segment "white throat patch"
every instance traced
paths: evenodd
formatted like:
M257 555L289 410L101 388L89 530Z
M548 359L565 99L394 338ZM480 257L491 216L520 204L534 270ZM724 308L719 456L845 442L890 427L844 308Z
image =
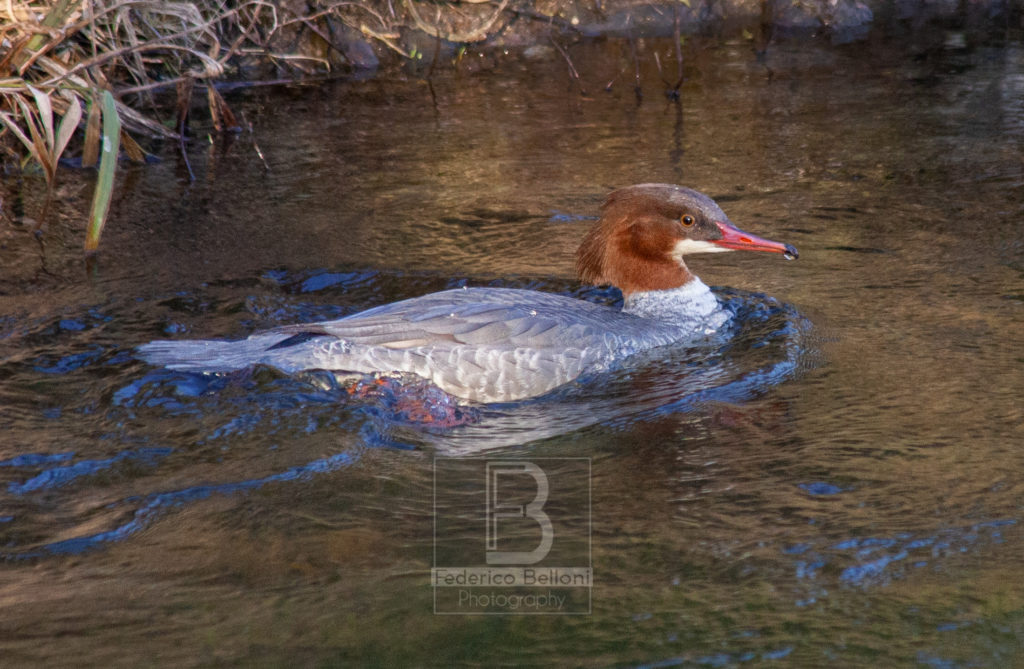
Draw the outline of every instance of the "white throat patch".
M676 259L680 259L684 256L689 254L727 252L733 250L707 241L703 241L684 239L675 244L672 251L671 256Z

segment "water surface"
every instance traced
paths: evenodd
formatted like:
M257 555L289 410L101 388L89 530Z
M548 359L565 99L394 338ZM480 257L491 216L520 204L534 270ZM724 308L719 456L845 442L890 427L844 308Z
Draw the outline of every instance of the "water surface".
M680 104L665 100L649 51L666 45L644 44L643 100L631 90L631 65L614 42L573 51L585 90L567 80L564 63L502 60L425 82L409 77L237 94L233 101L257 129L230 142L197 142L190 157L198 178L193 184L170 149L159 164L125 169L96 270L84 273L79 251L90 183L86 175L63 173L59 220L49 223L41 250L23 224L4 220L0 301L0 643L5 665L51 665L73 657L89 665L192 665L495 664L695 666L1011 666L1024 640L1022 393L1024 53L1017 44L905 52L881 43L826 50L805 42L772 48L765 69L745 44L692 41ZM363 398L319 375L291 379L267 370L213 379L152 369L131 357L136 344L167 337L238 337L278 324L338 317L397 299L460 285L528 286L616 305L616 291L580 287L573 279L573 254L607 190L637 182L676 182L708 192L743 229L797 245L801 260L740 253L694 258L691 266L737 314L727 337L665 352L528 402L472 409L474 422L455 430L417 424L385 393ZM429 571L434 562L434 460L475 453L505 457L590 459L593 584L590 616L434 616ZM6 215L34 215L42 192L28 179Z

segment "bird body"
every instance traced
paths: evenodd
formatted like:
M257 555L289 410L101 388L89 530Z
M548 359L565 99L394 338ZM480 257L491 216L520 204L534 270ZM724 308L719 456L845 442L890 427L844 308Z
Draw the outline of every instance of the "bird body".
M624 308L620 310L560 295L527 290L480 287L448 290L385 305L333 321L282 326L238 341L155 341L139 347L139 356L151 363L182 371L211 373L228 372L263 363L289 373L314 369L363 374L409 373L427 379L456 398L483 403L514 401L543 394L589 372L600 371L636 353L716 331L729 317L707 286L689 272L682 258L689 253L749 249L797 255L796 248L750 235L735 228L711 199L696 191L663 184L644 184L612 192L603 209L602 218L585 238L577 256L577 268L584 281L617 285L624 293Z

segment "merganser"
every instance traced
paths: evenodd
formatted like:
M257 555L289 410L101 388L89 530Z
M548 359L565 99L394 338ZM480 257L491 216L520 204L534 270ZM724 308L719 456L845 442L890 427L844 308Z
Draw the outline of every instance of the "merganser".
M404 300L331 321L278 327L240 340L153 341L137 349L145 361L179 371L221 373L263 364L291 373L314 369L361 374L412 374L427 379L454 397L480 403L508 402L541 395L588 372L600 371L635 353L714 332L730 318L708 287L689 271L683 259L688 254L740 250L775 252L795 259L799 253L793 246L757 237L735 227L712 198L689 188L665 184L640 184L612 191L603 205L601 219L585 237L577 253L576 269L583 282L614 285L622 291L625 300L621 311L574 298L529 290L481 287L454 289Z

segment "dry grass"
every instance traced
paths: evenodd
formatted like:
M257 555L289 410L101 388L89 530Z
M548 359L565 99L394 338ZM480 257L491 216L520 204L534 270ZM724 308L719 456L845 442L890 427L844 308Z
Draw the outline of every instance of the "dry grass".
M240 63L262 63L283 74L315 74L331 69L327 53L333 47L329 20L388 43L399 19L390 0L370 2L305 2L278 0L168 2L153 0L0 0L0 161L15 161L24 169L36 164L45 176L48 192L52 194L60 158L71 147L81 152L83 166L102 165L104 153L120 147L129 158L142 161L145 154L130 134L181 140L196 84L206 85L209 110L216 130L234 129L239 123L212 84ZM150 98L155 89L177 90L178 121L172 127L140 109L157 109ZM102 223L94 214L106 211L95 203L110 197L113 178L98 180L89 234L90 246L96 244ZM117 123L107 123L104 116L115 114ZM116 154L106 165L112 171ZM50 197L39 220L44 221Z
M81 145L83 166L93 166L98 158L101 165L86 248L94 250L104 221L119 147L130 157L141 161L144 152L125 130L152 136L174 137L176 133L120 100L126 87L142 93L167 81L183 78L209 80L222 76L229 52L222 48L218 29L224 18L256 4L222 12L210 20L194 4L143 0L59 0L52 2L6 1L0 29L0 148L24 167L33 162L40 166L46 177L48 194L53 192L58 162L84 119ZM44 222L50 197L37 221Z

